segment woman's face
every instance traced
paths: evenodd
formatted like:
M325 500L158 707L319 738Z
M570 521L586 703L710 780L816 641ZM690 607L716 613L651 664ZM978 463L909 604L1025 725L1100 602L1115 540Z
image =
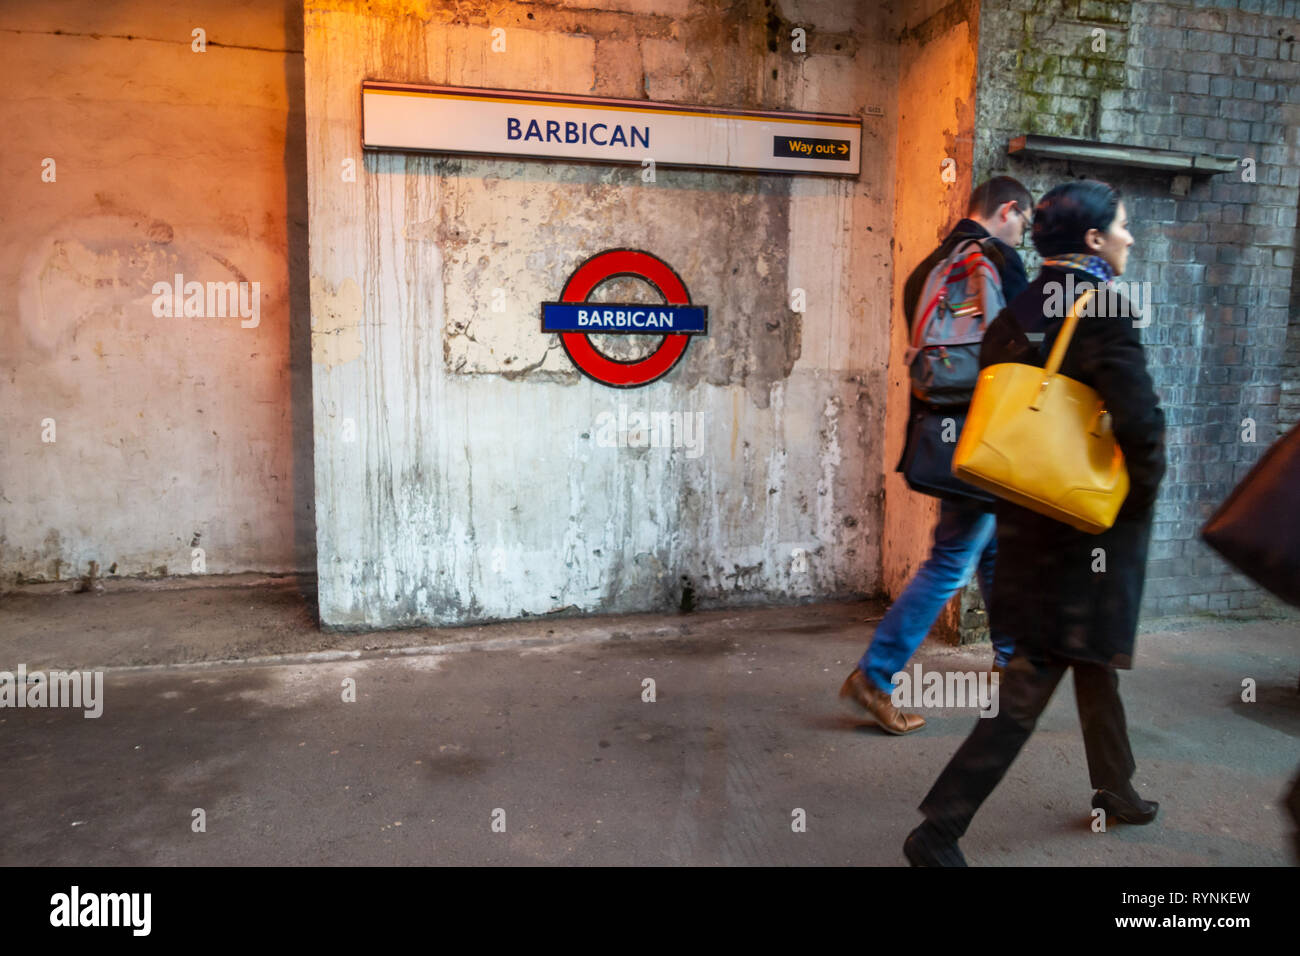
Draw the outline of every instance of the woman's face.
M1128 221L1124 204L1121 200L1117 206L1115 217L1106 233L1096 229L1089 230L1085 238L1085 242L1094 255L1100 256L1111 266L1117 276L1124 273L1130 247L1134 244L1134 240L1128 230Z

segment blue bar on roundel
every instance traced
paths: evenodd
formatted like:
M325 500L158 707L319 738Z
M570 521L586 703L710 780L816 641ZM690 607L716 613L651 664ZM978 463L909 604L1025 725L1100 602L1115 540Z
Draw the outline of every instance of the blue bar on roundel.
M619 303L587 303L579 304L550 302L542 304L542 328L544 332L566 332L642 334L658 335L676 333L703 334L707 332L707 306L655 305Z

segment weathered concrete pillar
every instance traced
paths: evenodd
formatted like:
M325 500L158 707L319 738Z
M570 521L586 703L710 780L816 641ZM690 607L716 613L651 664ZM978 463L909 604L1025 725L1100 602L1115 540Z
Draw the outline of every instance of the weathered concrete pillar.
M902 293L908 275L963 216L976 177L972 165L979 21L978 2L915 4L901 24L899 55L898 163L896 175L890 358L890 399L884 434L885 530L883 545L883 572L886 594L896 598L928 553L938 512L938 501L912 492L895 470L904 442L908 407L908 375L902 361L908 339L908 317L902 313ZM962 595L957 595L941 615L933 633L954 642L958 640Z

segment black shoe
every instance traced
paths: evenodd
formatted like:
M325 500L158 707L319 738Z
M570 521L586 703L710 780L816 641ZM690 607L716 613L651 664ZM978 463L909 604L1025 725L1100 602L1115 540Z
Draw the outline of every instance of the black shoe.
M964 867L969 866L956 841L948 840L936 833L924 822L911 832L906 839L903 848L905 856L913 867Z
M1156 818L1159 806L1157 802L1143 800L1139 797L1136 802L1132 802L1110 791L1102 789L1095 792L1092 801L1092 808L1101 809L1106 813L1108 819L1113 818L1130 824L1141 825L1149 824Z

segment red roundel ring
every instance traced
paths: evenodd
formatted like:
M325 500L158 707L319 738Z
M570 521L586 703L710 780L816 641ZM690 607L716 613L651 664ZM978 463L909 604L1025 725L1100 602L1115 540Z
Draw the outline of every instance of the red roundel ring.
M579 370L602 384L623 388L631 388L646 385L666 375L684 355L691 337L685 333L667 333L655 351L646 357L631 361L620 361L604 355L593 346L586 332L560 332L560 338L564 349ZM647 252L630 249L614 249L599 253L581 264L567 282L559 300L571 304L583 304L593 289L603 281L618 276L628 276L643 279L655 287L669 305L691 305L689 295L683 282L666 262Z

